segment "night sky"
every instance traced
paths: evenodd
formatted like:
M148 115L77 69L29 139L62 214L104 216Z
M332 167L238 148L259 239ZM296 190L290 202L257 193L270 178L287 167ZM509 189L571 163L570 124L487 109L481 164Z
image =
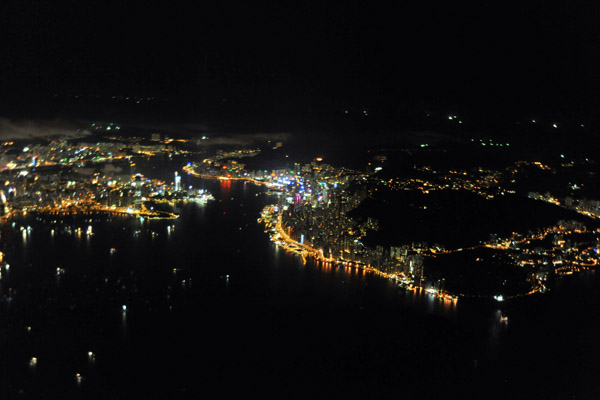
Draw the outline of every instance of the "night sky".
M139 2L94 2L70 1L52 2L27 0L2 2L0 6L0 81L3 104L68 94L97 95L160 96L190 103L207 104L226 102L235 106L285 113L299 113L349 108L392 109L396 107L453 107L492 115L542 113L591 118L600 102L600 7L596 2L579 3L568 1L498 2L475 5L431 2L392 5L371 1L198 2L198 8L171 2L155 5Z

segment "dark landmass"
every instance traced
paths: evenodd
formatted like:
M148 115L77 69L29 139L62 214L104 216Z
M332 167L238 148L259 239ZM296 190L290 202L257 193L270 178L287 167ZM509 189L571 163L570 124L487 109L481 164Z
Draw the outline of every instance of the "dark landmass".
M365 240L365 245L400 245L415 242L426 242L431 245L438 243L450 248L466 247L478 244L489 239L490 234L495 233L502 237L509 235L513 232L523 232L553 225L560 219L587 220L575 212L558 208L552 205L515 195L499 196L491 200L487 200L480 196L466 191L433 191L427 194L416 191L391 191L379 189L375 198L368 198L353 212L358 216L375 218L379 220L381 230L369 232Z
M434 282L443 278L443 285L448 292L476 296L491 297L499 293L509 296L523 293L529 291L533 286L528 280L532 272L529 268L520 267L510 263L505 254L491 249L478 249L474 251L468 251L447 255L442 255L435 258L427 258L425 262L426 271Z

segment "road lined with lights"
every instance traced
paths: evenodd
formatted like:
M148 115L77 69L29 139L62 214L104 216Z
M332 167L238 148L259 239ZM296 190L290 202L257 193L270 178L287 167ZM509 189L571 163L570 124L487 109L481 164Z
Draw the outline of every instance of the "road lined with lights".
M261 186L265 186L271 189L282 191L284 190L280 185L276 183L272 183L255 179L250 177L243 177L221 176L217 176L208 174L204 174L196 172L191 166L187 165L182 168L182 170L198 178L204 179L208 179L224 181L240 181L249 182Z
M324 256L322 249L316 249L306 244L296 241L286 233L282 221L282 215L279 213L273 226L277 233L270 237L275 244L297 255L300 248L300 255L306 263L306 257L311 257L318 261L328 265L334 264L362 270L392 280L405 289L417 292L424 292L439 298L445 301L456 303L458 297L446 292L430 288L426 289L420 286L414 284L412 279L401 273L397 274L393 274L382 271L370 265L355 261L349 261L337 258ZM273 205L266 207L262 213L262 221L268 224L272 224L272 218L275 213Z
M267 227L272 226L271 240L286 251L300 256L305 264L309 257L327 265L336 264L367 271L392 280L406 289L424 292L454 302L460 297L500 299L509 299L546 291L547 287L542 282L539 276L533 273L526 281L530 283L526 292L509 295L488 294L480 295L475 294L451 292L441 288L424 287L416 284L418 274L414 275L408 275L404 272L396 273L389 273L372 266L373 257L364 257L363 261L356 260L348 261L341 257L335 258L329 250L329 258L325 256L322 249L317 249L306 243L295 240L286 232L292 228L284 226L282 213L275 211L275 205L265 207L258 221L264 222ZM485 242L477 245L453 249L413 246L410 250L419 255L436 258L437 256L472 251L484 248L503 251L512 250L519 244L528 244L532 241L540 241L552 234L584 233L557 225L526 235L514 233L512 237L496 242ZM286 187L280 183L267 180L258 180L248 176L232 176L225 171L225 175L218 171L219 175L195 172L194 166L188 165L182 169L197 178L227 181L242 181L286 192ZM568 266L556 268L556 273L564 274L598 265L593 253L595 248L591 247L582 251ZM476 184L463 189L480 191L496 186L499 182L499 176L488 171L480 171L486 178L475 180ZM431 185L427 182L409 180L410 186L402 185L394 188L406 190L408 187L425 191L448 188L449 184L439 185ZM510 256L510 264L520 267L528 264L526 248L520 254ZM467 172L449 171L452 174L465 176ZM391 266L387 265L388 270L399 269L403 265ZM494 198L490 193L481 192L488 198ZM303 204L297 199L296 209ZM503 189L500 194L514 191ZM299 195L292 190L290 196ZM391 180L384 185L393 185ZM562 248L553 252L563 251Z
M30 207L22 210L18 209L11 210L10 212L1 217L3 221L7 221L19 215L24 216L29 213L51 215L81 215L100 213L124 216L132 216L153 219L175 219L180 218L178 214L165 211L159 211L149 210L144 207L138 210L136 209L121 207L85 204L85 206L77 205L72 205L64 208L60 206L52 206Z

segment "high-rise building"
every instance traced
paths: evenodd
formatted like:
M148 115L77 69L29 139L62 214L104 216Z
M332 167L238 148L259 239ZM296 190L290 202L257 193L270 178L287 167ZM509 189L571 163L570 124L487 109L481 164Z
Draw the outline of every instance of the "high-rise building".
M180 192L181 190L181 175L180 177L176 171L175 174L175 192Z
M142 178L140 174L137 174L134 178L133 184L134 188L134 205L136 209L141 209L142 201Z

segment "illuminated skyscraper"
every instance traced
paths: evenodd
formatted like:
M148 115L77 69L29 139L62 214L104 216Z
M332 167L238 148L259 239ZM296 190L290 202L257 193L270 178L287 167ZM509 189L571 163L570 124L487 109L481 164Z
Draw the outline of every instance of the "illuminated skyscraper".
M180 192L181 190L181 175L180 177L176 171L175 173L175 190L176 192Z
M6 196L3 190L0 190L0 202L1 200L0 209L2 215L3 215L7 214L10 210L9 205L8 205ZM0 261L1 263L1 259Z
M134 205L135 209L141 209L142 201L142 176L138 173L134 178L133 184L134 188Z

